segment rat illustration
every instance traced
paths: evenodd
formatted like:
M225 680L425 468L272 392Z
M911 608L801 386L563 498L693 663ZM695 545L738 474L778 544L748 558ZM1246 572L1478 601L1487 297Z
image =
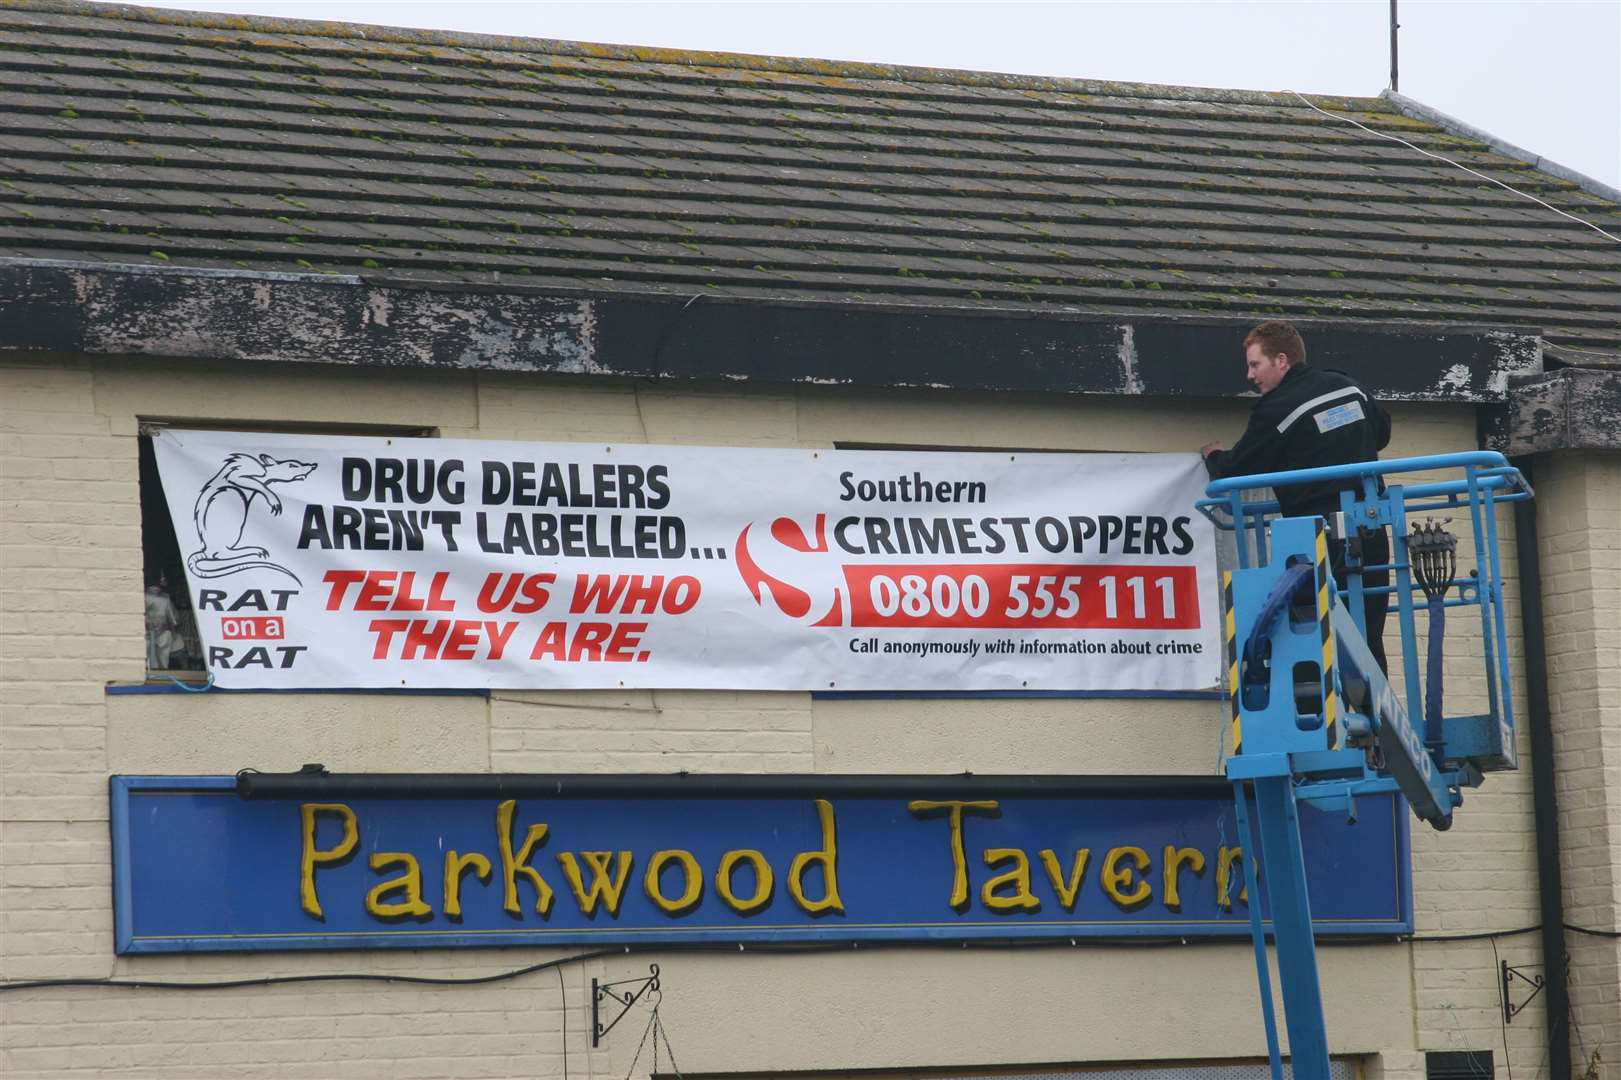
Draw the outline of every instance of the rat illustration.
M255 497L264 496L272 515L279 515L283 508L281 499L268 485L301 481L317 468L316 463L277 459L266 454L234 452L227 456L220 470L201 488L194 509L194 523L201 547L187 558L187 568L196 576L206 578L218 577L252 569L274 569L303 584L294 572L269 560L266 548L240 545Z

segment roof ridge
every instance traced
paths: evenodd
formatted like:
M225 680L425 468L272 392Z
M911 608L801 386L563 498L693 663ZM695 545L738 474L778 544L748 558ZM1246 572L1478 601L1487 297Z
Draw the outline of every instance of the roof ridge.
M1432 124L1452 134L1480 142L1493 152L1525 162L1537 170L1573 183L1586 192L1621 204L1621 190L1602 181L1518 146L1475 126L1398 92L1386 89L1379 95L1405 116Z
M1295 99L1288 92L1183 86L809 58L587 42L250 15L233 15L81 0L0 0L0 10L32 11L147 23L164 26L287 34L347 40L511 52L538 52L585 58L789 73L828 79L862 79L917 83L928 82L1007 89L1296 107ZM1400 111L1380 96L1313 95L1335 107L1393 114Z

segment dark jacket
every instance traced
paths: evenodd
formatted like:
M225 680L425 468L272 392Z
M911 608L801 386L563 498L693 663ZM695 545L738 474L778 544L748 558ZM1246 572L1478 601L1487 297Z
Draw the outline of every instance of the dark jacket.
M1389 444L1390 417L1352 377L1337 370L1301 366L1291 367L1277 387L1256 401L1246 431L1231 450L1211 452L1205 459L1209 475L1214 479L1376 460L1380 449ZM1281 487L1275 490L1284 516L1329 515L1339 510L1339 491L1357 488L1354 480Z

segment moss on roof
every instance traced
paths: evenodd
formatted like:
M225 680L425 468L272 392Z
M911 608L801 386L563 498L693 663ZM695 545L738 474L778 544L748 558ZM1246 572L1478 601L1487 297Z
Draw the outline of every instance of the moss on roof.
M1503 325L1544 331L1553 342L1621 349L1621 247L1508 191L1315 111L1292 94L1175 87L527 39L143 9L60 0L0 0L0 255L330 272L457 283L520 273L528 286L944 306L1308 316ZM1617 232L1621 207L1369 98L1312 97L1313 104L1445 155Z

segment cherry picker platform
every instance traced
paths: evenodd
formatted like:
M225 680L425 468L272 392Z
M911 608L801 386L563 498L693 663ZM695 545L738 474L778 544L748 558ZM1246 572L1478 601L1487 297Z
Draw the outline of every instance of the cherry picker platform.
M1243 858L1263 1016L1273 1080L1284 1079L1266 945L1271 922L1294 1080L1329 1080L1329 1055L1298 819L1300 802L1355 816L1357 797L1398 790L1422 821L1445 831L1467 788L1480 786L1486 772L1517 768L1496 509L1499 504L1533 498L1531 488L1501 454L1479 451L1236 477L1211 483L1198 508L1235 540L1236 568L1222 575L1232 744L1227 766L1244 846L1251 850L1258 831L1270 921L1263 912L1255 859ZM1486 712L1444 716L1441 645L1448 610L1477 609ZM1369 650L1364 598L1388 592L1400 635L1403 691L1400 695ZM1279 517L1279 504L1262 490L1327 482L1345 485L1333 517ZM1416 518L1451 513L1468 521L1476 567L1459 576L1456 539L1441 520ZM1364 565L1361 540L1380 528L1390 530L1389 563ZM1416 615L1427 613L1428 649L1421 681ZM1344 588L1336 584L1330 558L1333 544L1344 544ZM1393 583L1376 587L1363 578L1384 573Z

